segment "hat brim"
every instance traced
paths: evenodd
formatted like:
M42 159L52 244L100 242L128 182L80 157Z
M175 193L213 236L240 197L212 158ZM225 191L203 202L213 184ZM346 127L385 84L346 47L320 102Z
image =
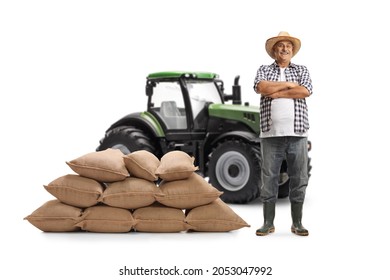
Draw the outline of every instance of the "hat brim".
M267 40L265 46L267 52L271 58L275 59L274 51L273 48L276 43L280 41L285 41L283 40L291 41L294 47L292 57L296 55L298 52L301 46L301 41L297 38L289 36L276 36L278 37L273 37Z

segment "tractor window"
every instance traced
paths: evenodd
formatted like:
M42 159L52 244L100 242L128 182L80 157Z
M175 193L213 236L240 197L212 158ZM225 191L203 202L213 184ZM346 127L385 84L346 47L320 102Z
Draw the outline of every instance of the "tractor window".
M185 108L181 90L180 85L176 82L158 82L156 86L153 91L152 102L154 104L151 109L157 113L164 122L168 130L169 129L187 129L187 122Z
M187 86L189 92L194 120L194 124L196 129L205 129L207 124L208 109L208 105L212 103L218 104L223 103L220 95L216 86L214 82L208 81L196 81L188 81Z

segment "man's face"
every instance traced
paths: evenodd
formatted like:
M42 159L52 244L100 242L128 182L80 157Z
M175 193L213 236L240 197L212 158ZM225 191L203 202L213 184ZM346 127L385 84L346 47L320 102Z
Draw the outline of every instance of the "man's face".
M291 60L293 53L293 45L290 41L284 40L285 41L280 41L275 44L274 47L274 53L276 61L284 62L289 61Z

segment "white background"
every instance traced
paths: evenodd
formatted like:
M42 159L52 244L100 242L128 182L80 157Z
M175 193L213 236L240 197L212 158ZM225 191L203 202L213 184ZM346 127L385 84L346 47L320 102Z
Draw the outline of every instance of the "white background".
M214 1L0 1L0 118L1 124L0 155L2 191L1 210L1 279L8 279L125 279L117 273L123 266L200 268L212 270L212 266L273 266L273 275L269 279L350 279L354 278L387 279L390 273L387 267L389 223L388 140L388 66L389 62L388 17L383 1ZM176 70L207 71L219 73L229 93L235 76L240 74L243 100L255 105L260 101L251 88L258 65L273 63L264 50L265 40L283 30L301 39L303 46L292 62L306 65L311 72L315 93L308 100L310 113L313 169L304 210L304 224L310 231L309 238L296 237L288 231L291 224L288 200L278 202L275 222L276 232L268 237L255 237L255 230L262 224L261 205L257 200L249 205L231 206L251 227L228 233L170 234L103 234L83 233L53 234L43 233L22 219L52 197L42 186L71 171L65 162L95 150L109 125L126 114L146 110L145 77L150 72ZM214 277L209 275L190 279L245 279L239 276ZM183 275L165 279L187 279ZM251 275L247 279L262 279Z

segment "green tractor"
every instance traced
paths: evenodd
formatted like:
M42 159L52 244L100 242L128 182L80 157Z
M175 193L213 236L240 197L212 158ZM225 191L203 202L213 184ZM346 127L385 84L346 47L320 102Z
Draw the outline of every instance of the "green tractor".
M231 95L225 94L223 81L219 79L217 74L205 72L161 72L148 75L146 84L147 110L143 112L132 113L123 117L108 128L103 139L101 139L97 151L113 148L119 149L125 154L140 150L148 150L160 158L167 152L175 150L184 151L195 158L194 164L199 167L199 174L209 179L209 183L224 193L220 198L227 203L247 203L259 197L261 181L261 164L259 134L259 106L241 105L241 89L238 75L235 79ZM287 165L282 163L280 176L279 199L288 196L289 190L288 184ZM232 104L225 104L228 100L232 100Z

